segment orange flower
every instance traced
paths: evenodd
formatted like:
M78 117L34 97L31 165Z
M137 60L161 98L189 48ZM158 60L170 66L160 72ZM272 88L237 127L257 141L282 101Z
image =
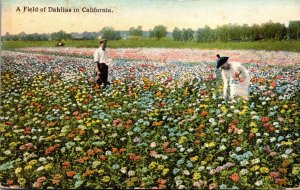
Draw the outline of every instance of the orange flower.
M248 138L251 139L256 136L255 135L254 133L253 133L249 133Z
M195 144L200 144L202 142L200 140L196 140L192 143Z
M70 166L70 162L67 161L62 163L62 168L65 169L66 169Z
M275 183L280 185L283 186L281 185L286 185L286 180L284 179L277 178L276 180L275 178Z
M167 148L166 151L167 153L171 153L176 152L177 149L175 148Z
M161 125L165 122L164 121L160 121L158 122L156 121L152 123L152 126L156 127L157 126L163 126Z
M231 173L230 179L235 182L237 182L241 179L240 178L237 173L233 173L232 175Z
M87 156L93 156L95 154L94 150L90 149L88 150L87 151Z
M92 170L91 170L87 170L86 172L81 175L84 177L88 176L94 173L93 172Z
M287 170L285 168L281 168L280 167L279 172L286 174L287 174Z
M120 148L119 151L121 153L126 151L126 148Z
M203 117L205 117L207 114L207 112L205 111L203 111L199 114Z
M96 148L93 149L95 153L99 153L102 152L102 149Z
M106 159L105 155L100 155L99 158L100 160L105 161Z
M289 164L289 160L287 159L286 159L282 162L281 166L282 164L282 168L283 166L284 168Z
M41 188L42 184L39 182L35 182L33 185L34 188Z
M14 183L14 181L12 180L7 180L6 183L8 185L13 185Z
M67 136L67 138L71 139L75 137L75 134L71 133L70 132Z
M73 177L75 174L75 172L73 171L70 171L66 172L66 175L69 177Z
M45 181L46 179L46 177L44 176L40 177L37 179L38 180L36 181L41 183Z

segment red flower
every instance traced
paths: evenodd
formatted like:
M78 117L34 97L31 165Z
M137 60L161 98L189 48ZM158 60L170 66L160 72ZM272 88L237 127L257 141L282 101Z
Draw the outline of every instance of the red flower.
M260 120L264 123L265 123L269 121L269 118L268 117L264 117Z
M207 114L207 112L205 111L203 111L199 114L203 117L205 117Z
M278 178L279 177L279 173L277 172L270 172L269 175L270 176L274 178Z
M14 181L12 180L8 180L6 181L7 185L13 185L14 183Z
M230 179L235 182L237 182L241 179L240 178L237 173L233 173L232 175L231 173Z
M8 121L4 123L8 125L11 126L13 125L13 122Z
M73 171L70 171L66 172L66 175L69 177L73 177L75 174L75 172Z

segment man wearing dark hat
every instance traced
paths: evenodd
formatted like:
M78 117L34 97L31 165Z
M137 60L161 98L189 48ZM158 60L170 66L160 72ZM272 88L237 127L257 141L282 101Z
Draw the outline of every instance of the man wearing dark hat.
M250 84L250 79L248 70L239 63L235 62L234 64L233 62L229 63L228 62L229 57L222 57L221 58L219 54L217 54L217 69L221 68L222 72L222 77L224 85L223 88L223 98L226 99L227 97L227 93L228 83L229 81L230 89L230 99L233 99L235 95L236 96L240 96L247 100L249 99L249 93L248 89Z
M96 81L99 85L100 86L103 84L104 89L107 85L108 81L108 68L107 64L108 60L108 57L106 49L107 40L102 38L102 39L99 40L99 48L95 51L94 55L94 59L96 75Z

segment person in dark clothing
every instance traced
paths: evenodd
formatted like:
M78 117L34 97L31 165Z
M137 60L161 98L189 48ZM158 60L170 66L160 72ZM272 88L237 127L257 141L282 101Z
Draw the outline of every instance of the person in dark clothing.
M96 81L99 85L100 86L103 84L104 89L107 86L108 82L108 67L107 63L108 61L108 57L106 49L107 40L105 39L100 39L99 42L99 48L95 51L94 55L94 59L96 75Z

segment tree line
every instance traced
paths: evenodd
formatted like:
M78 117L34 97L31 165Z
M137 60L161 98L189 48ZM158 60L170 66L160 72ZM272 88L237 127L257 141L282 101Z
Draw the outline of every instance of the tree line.
M283 24L270 21L260 25L256 24L250 26L246 24L242 25L230 24L223 25L213 29L208 26L194 30L190 28L179 29L176 26L172 32L172 36L175 41L186 41L207 42L211 42L220 41L224 42L231 41L248 41L271 40L300 40L300 21L290 21L288 27ZM49 40L58 41L70 39L77 40L90 40L95 39L101 36L110 40L117 40L131 38L147 37L159 39L167 36L167 26L159 25L148 31L143 31L142 26L128 28L130 29L126 32L117 31L112 27L104 27L98 32L86 32L79 34L71 33L67 33L63 30L49 34L26 34L23 32L17 35L11 35L8 33L1 38L6 41L29 40L27 41Z

